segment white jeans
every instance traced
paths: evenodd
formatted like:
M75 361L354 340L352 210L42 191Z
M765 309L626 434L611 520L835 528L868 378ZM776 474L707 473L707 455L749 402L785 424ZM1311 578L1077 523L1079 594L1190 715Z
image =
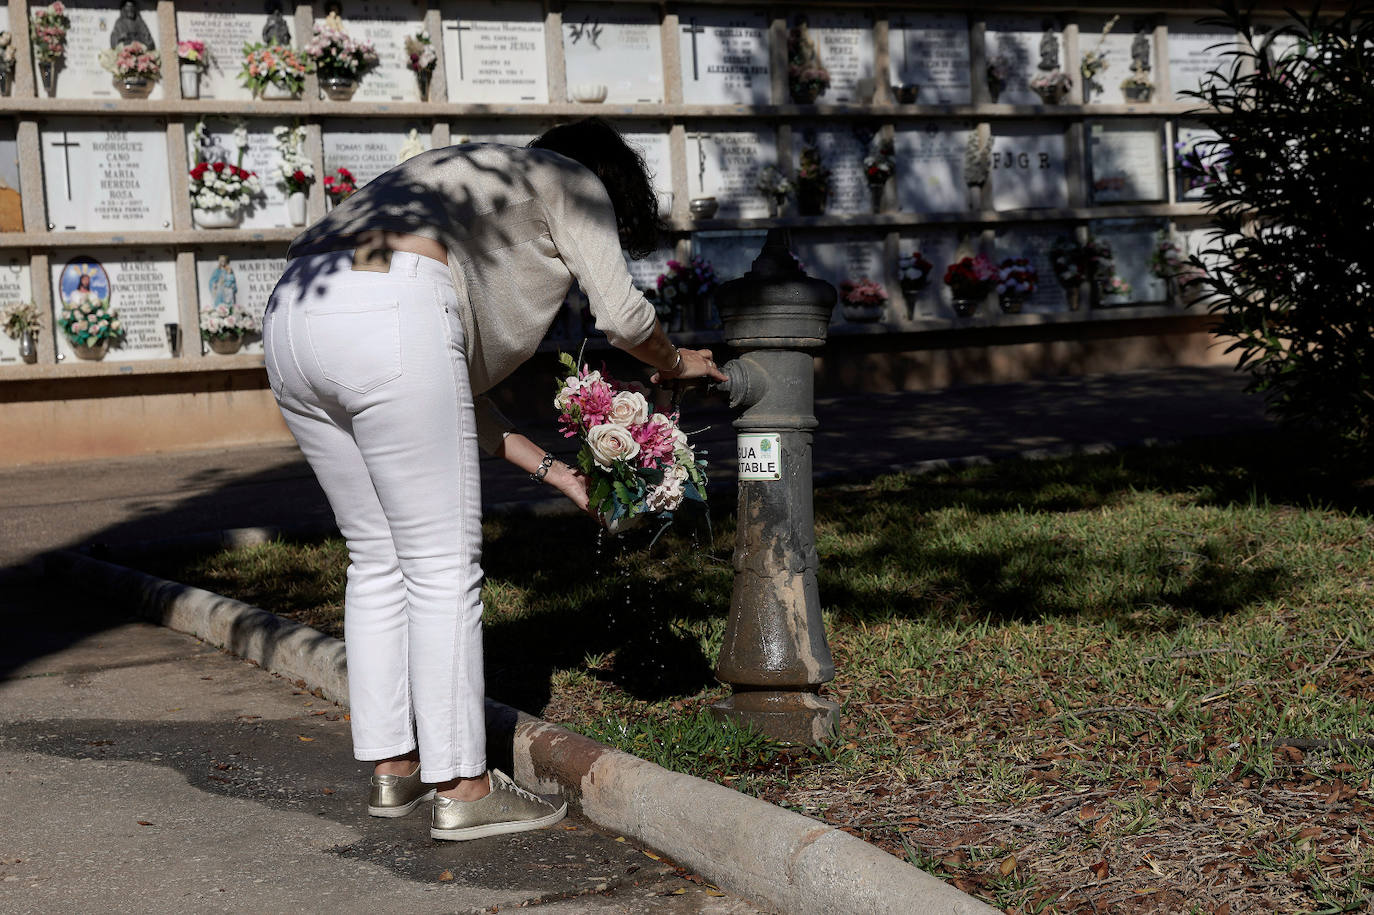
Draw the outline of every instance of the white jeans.
M480 587L480 493L473 408L457 296L446 264L416 254L394 252L389 273L352 270L352 250L293 259L270 298L263 331L269 382L286 421L327 495L350 555L345 596L345 631L354 753L359 760L379 760L419 749L424 782L481 775L486 769Z

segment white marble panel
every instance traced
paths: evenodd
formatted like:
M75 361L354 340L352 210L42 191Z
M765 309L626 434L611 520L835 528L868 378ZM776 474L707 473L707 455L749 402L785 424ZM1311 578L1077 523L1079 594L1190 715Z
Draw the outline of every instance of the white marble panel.
M563 13L563 38L566 78L570 100L576 100L574 90L580 86L606 86L606 101L612 103L661 103L664 98L660 18L655 8L606 3L570 3Z
M892 86L919 85L918 104L967 104L971 102L971 69L968 24L964 13L893 12L889 19L889 79Z
M157 122L107 118L54 117L40 122L40 140L49 224L55 230L116 231L169 229L171 225L171 198L165 127Z
M771 100L771 66L768 35L769 19L767 14L744 9L726 9L710 7L683 7L679 12L680 25L679 43L684 101L689 104L768 104Z
M549 99L543 4L528 0L442 0L443 35L449 102L462 104L489 103L547 103Z

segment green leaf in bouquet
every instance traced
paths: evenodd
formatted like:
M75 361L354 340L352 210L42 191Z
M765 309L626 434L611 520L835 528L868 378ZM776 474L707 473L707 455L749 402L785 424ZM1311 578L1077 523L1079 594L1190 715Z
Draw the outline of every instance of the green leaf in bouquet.
M625 504L631 504L635 501L634 494L621 482L617 480L613 485L614 492L618 501Z
M569 374L575 375L578 371L578 367L571 354L559 352L559 361L567 370Z

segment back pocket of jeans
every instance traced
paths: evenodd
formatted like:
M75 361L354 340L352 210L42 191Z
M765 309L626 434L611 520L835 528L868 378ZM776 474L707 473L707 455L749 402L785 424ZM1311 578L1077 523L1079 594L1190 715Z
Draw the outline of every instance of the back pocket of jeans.
M358 393L365 393L401 375L401 358L399 301L382 302L314 304L305 309L311 346L323 377L328 381Z

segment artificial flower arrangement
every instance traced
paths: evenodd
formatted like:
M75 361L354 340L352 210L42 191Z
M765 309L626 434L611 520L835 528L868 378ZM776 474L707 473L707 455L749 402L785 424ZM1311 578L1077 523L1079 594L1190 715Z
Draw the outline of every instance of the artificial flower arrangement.
M39 313L37 308L34 304L25 302L8 305L0 311L0 325L8 337L18 340L24 333L39 329Z
M298 50L284 45L253 43L245 45L243 50L244 58L239 77L241 84L252 91L255 96L261 96L265 89L273 87L286 94L297 95L303 90L306 75L313 70L312 62Z
M1219 140L1199 140L1194 142L1180 141L1175 143L1175 160L1178 171L1185 179L1188 190L1205 189L1212 184L1229 181L1229 169L1230 149Z
M1151 254L1150 265L1151 273L1158 278L1168 280L1182 272L1187 264L1187 260L1182 248L1175 240L1166 233L1162 232L1157 235L1156 242Z
M1114 253L1109 242L1099 238L1091 238L1084 247L1085 265L1101 297L1128 297L1132 290L1131 285L1118 275L1115 268Z
M249 205L262 194L261 183L256 173L243 169L242 164L248 145L247 128L241 124L234 129L233 136L237 152L235 163L200 161L199 150L205 145L201 141L209 132L203 119L193 127L193 147L196 151L196 163L189 172L189 189L193 208L206 212L236 213Z
M1121 17L1115 14L1106 22L1094 47L1083 54L1080 65L1080 72L1084 81L1085 89L1094 86L1097 75L1109 68L1109 64L1106 53L1103 48L1106 38Z
M679 414L653 413L640 385L623 384L564 353L558 357L564 371L554 403L563 435L581 442L575 463L590 479L589 502L614 533L647 514L657 515L669 522L685 501L706 502L705 461L698 458L679 425Z
M405 36L404 47L407 59L407 67L416 74L419 83L421 99L427 98L428 90L434 69L437 63L437 55L427 29L421 29L417 34Z
M776 166L766 165L760 171L756 182L756 186L760 194L772 202L775 206L780 207L793 190L793 184Z
M863 163L866 181L871 186L880 186L886 183L895 172L896 165L894 145L891 140L883 139L876 143L871 152L864 158Z
M1148 100L1149 96L1153 91L1154 85L1144 70L1135 69L1120 83L1120 89L1129 96L1134 95L1140 100Z
M135 78L139 77L155 81L161 77L160 53L155 49L150 49L140 42L134 41L100 51L97 56L101 66L119 79Z
M1039 282L1038 272L1027 257L1005 258L999 265L996 289L999 299L999 305L1005 313L1018 313L1026 301L1034 294Z
M353 174L347 169L341 166L332 174L325 176L323 183L324 189L332 204L337 205L357 191L357 186Z
M842 310L846 319L852 321L876 321L882 317L890 298L882 285L865 277L857 281L843 281L840 286Z
M0 71L7 79L13 75L17 62L17 57L13 42L13 36L9 30L0 31Z
M273 128L273 137L280 157L275 169L276 184L287 194L307 192L316 177L312 161L303 150L306 137L306 129L302 126L288 127L281 124Z
M906 294L908 290L918 291L925 285L934 265L918 250L914 250L910 255L899 255L898 260L899 283Z
M73 301L62 309L57 323L70 342L78 346L95 347L104 342L114 342L125 333L115 309L110 307L108 298L97 298L92 294L79 302Z
M668 260L666 272L657 276L656 285L659 299L667 306L678 309L701 300L719 284L711 263L698 255L685 264L676 260Z
M238 340L248 334L257 333L260 329L257 320L252 314L236 304L207 304L200 307L200 331L202 339L209 341L221 341Z
M965 317L976 311L979 303L994 288L999 276L998 266L984 254L980 254L975 257L966 256L948 266L942 280L950 289L955 305L956 312Z
M1073 82L1072 78L1062 70L1056 69L1047 71L1039 71L1029 80L1029 88L1041 96L1042 100L1050 104L1055 103L1072 88Z
M204 42L197 40L182 40L177 43L176 48L179 65L195 67L198 72L203 72L208 68L210 56L207 47Z
M37 61L41 63L55 63L63 60L66 52L67 33L72 25L61 0L57 0L50 5L33 10L30 23L30 33Z
M805 215L817 215L823 212L828 194L831 171L824 163L817 147L809 144L803 147L799 155L799 163L796 175L796 181L799 211Z
M1129 297L1132 292L1132 286L1120 276L1114 273L1099 282L1099 288L1103 297Z
M1050 259L1057 281L1067 289L1075 289L1087 279L1086 265L1087 255L1085 249L1075 240L1066 236L1059 236L1052 244L1050 250Z
M355 40L345 32L338 17L332 15L323 22L315 22L313 38L304 50L320 77L325 79L340 78L360 80L381 62L371 42Z
M789 90L793 100L800 103L812 103L831 86L829 70L822 64L814 42L802 28L794 27L788 32Z

